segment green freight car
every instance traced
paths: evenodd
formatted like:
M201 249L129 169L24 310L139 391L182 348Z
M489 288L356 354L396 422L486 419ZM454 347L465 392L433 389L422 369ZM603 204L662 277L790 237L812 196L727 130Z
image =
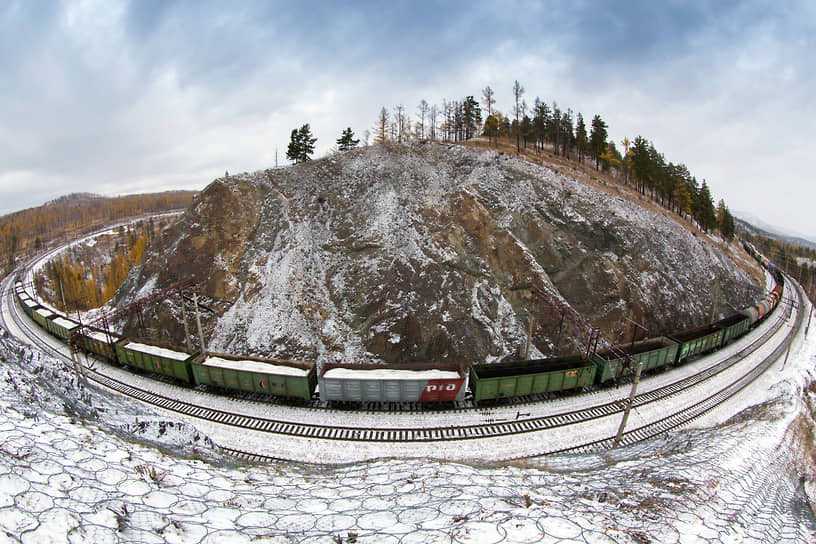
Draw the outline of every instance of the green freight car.
M677 342L665 337L658 337L629 344L616 346L613 350L608 350L594 354L592 358L597 366L596 382L601 383L624 376L633 375L638 363L643 362L642 372L665 367L675 363L679 346Z
M46 330L55 336L64 340L68 338L71 332L79 326L78 322L69 319L59 314L53 314L51 317L46 319Z
M24 295L19 296L19 301L22 308L25 314L31 319L36 321L34 317L34 312L39 306L38 302L23 294Z
M115 347L115 343L120 341L121 337L113 333L105 332L101 330L88 328L78 332L73 335L71 341L85 351L104 357L109 360L116 361L117 359Z
M741 313L737 313L714 324L716 326L723 329L723 337L720 345L724 345L731 340L745 334L749 329L751 321L748 315Z
M470 367L470 387L476 401L495 399L553 392L583 387L593 384L596 373L596 365L578 356L491 364L475 364Z
M45 330L48 331L48 326L47 322L55 316L54 312L49 309L44 307L39 306L33 309L32 315L32 319L41 327Z
M192 375L189 363L198 356L198 352L191 354L176 350L175 348L152 344L136 342L126 338L115 342L116 355L120 363L147 371L172 377L192 384Z
M282 360L214 353L208 353L206 358L193 361L191 365L193 376L196 384L213 386L225 389L236 390L309 400L316 386L316 377L315 364L311 362Z
M678 350L677 361L680 362L696 355L702 354L717 349L722 345L725 331L723 328L718 327L713 324L709 324L698 328L685 331L672 335L670 338L678 342L680 346Z

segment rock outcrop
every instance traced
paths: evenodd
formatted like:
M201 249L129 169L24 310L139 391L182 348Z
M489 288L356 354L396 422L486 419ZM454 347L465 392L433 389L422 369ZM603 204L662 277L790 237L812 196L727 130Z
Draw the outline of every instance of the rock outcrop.
M412 146L374 146L295 166L218 179L205 189L182 218L154 241L143 264L133 270L117 296L122 302L195 274L210 313L203 313L210 350L327 361L366 362L458 361L466 364L518 357L527 339L531 288L546 295L535 300L531 357L574 351L583 344L586 322L598 327L613 341L629 340L628 317L648 327L650 337L707 322L712 316L746 306L756 297L761 286L725 252L666 214L510 155L439 144L416 144ZM180 343L183 337L178 301L170 301L157 312L157 332Z

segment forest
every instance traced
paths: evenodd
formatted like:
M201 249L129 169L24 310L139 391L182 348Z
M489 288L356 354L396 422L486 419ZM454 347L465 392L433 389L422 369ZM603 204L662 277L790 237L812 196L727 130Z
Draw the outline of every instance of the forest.
M68 240L87 232L91 232L118 220L172 210L187 209L196 193L191 191L171 191L159 193L113 197L104 197L88 194L75 194L64 196L37 207L16 212L0 217L0 269L4 275L11 272L19 261L48 247L52 242Z
M91 249L81 245L75 250L69 249L50 261L46 265L35 278L38 293L47 298L48 302L64 312L83 311L99 307L112 298L115 292L125 279L131 268L141 262L148 244L166 224L164 220L151 218L130 225L117 227L114 233L97 236Z
M805 247L756 233L741 232L741 238L751 243L772 262L784 272L796 279L805 291L811 301L816 300L816 286L814 286L814 273L816 273L816 249Z

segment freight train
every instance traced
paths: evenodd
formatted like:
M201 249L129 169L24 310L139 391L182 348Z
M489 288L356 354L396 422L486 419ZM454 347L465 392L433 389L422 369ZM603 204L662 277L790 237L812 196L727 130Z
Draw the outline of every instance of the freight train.
M315 362L274 359L214 353L192 353L170 346L124 338L110 332L87 327L42 305L27 292L19 278L15 285L15 295L20 306L29 317L48 332L88 353L131 367L172 378L191 385L203 385L231 391L251 392L310 402L317 395L322 403L446 403L463 400L469 392L475 402L487 402L507 398L572 390L617 381L632 374L639 362L643 371L650 371L681 363L692 357L718 349L746 333L770 314L782 298L784 279L780 271L751 245L745 242L744 247L776 280L776 287L755 304L715 323L590 354L587 358L576 356L487 364L472 364L466 372L460 364L399 365L395 366L335 364L324 364L318 376Z

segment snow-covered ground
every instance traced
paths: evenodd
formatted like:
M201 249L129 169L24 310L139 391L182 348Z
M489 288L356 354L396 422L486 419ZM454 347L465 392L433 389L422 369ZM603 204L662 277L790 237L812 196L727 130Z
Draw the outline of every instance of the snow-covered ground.
M521 462L461 464L420 459L388 459L334 466L285 462L243 466L223 457L199 429L93 387L83 387L61 363L4 335L0 344L0 542L356 542L361 543L470 542L812 542L816 536L816 523L807 494L816 497L810 384L816 359L816 333L812 332L797 339L786 362L781 360L746 392L691 429L681 430L661 439L599 454L547 456Z

